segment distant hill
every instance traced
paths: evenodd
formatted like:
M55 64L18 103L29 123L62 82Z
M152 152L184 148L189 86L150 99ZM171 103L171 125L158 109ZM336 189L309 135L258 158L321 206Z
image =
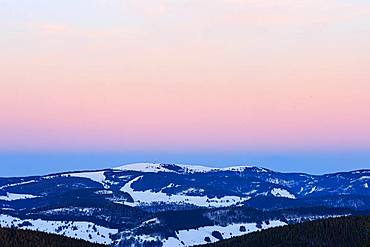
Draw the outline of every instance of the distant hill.
M28 230L24 230L12 228L0 228L0 247L40 247L44 246L51 247L104 247L105 245L96 244L88 242L83 240L79 240L58 235Z
M221 241L211 244L202 245L197 247L252 247L256 246L261 247L341 247L370 247L370 216L366 217L344 217L321 220L267 229L259 232L255 232L226 240Z
M0 178L0 227L15 228L26 230L35 230L112 246L158 247L191 246L210 243L273 227L333 217L353 215L367 216L370 212L370 169L319 175L313 175L301 173L282 173L259 167L243 166L216 168L176 164L138 163L118 167L98 170L70 171L42 176Z

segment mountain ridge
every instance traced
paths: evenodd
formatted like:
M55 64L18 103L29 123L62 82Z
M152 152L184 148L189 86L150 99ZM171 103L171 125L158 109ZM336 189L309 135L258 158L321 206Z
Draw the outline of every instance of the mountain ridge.
M301 173L282 173L259 167L249 166L238 166L219 168L186 165L151 163L136 163L113 168L62 172L40 176L0 178L0 226L44 231L78 238L102 244L145 246L187 246L204 243L206 236L213 241L218 241L208 233L217 230L225 238L244 234L238 228L243 227L250 231L315 219L365 213L370 211L370 170L361 170L322 175L312 175Z
M168 166L168 165L181 167L187 169L191 171L206 172L215 171L213 172L222 171L242 171L246 169L254 169L262 171L267 171L284 174L299 175L317 176L336 175L348 173L366 173L370 174L370 169L366 169L364 168L346 171L340 171L328 173L318 174L313 174L306 172L281 172L260 166L248 165L227 166L223 167L215 167L204 165L197 165L174 163L162 163L140 162L137 163L129 163L114 167L94 169L71 170L60 172L54 172L45 174L41 174L29 176L0 176L0 178L24 178L46 176L60 175L72 173L93 172L117 170L125 171L135 171L150 172L155 170L153 168L155 168L162 172L166 172L165 168L161 170L161 166ZM146 170L144 168L151 168ZM166 171L168 172L173 172L175 171Z

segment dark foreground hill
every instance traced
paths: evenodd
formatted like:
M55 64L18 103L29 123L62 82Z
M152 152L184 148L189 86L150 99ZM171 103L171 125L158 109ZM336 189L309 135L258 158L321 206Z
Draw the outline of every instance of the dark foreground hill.
M103 247L106 245L95 244L82 240L75 239L61 236L55 234L51 234L34 231L27 230L23 230L12 228L0 228L0 247Z
M344 217L321 220L286 226L273 228L241 236L218 242L212 244L202 245L202 247L279 247L363 247L370 247L370 216L366 217Z

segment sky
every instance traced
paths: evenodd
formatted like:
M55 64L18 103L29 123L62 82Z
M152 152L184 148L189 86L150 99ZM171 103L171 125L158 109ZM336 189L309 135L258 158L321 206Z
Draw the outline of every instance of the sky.
M99 168L137 161L152 161L202 164L216 166L252 163L282 171L296 171L321 173L370 167L370 1L361 0L154 0L0 0L0 176L12 176L91 168Z

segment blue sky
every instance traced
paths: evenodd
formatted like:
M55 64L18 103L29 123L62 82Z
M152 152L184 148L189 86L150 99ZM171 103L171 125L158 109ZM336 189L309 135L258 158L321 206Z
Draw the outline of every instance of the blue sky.
M134 162L154 162L202 164L212 166L252 164L277 170L322 173L370 167L370 31L370 1L360 0L159 0L0 0L0 167L0 176L30 175L70 170L104 168Z

